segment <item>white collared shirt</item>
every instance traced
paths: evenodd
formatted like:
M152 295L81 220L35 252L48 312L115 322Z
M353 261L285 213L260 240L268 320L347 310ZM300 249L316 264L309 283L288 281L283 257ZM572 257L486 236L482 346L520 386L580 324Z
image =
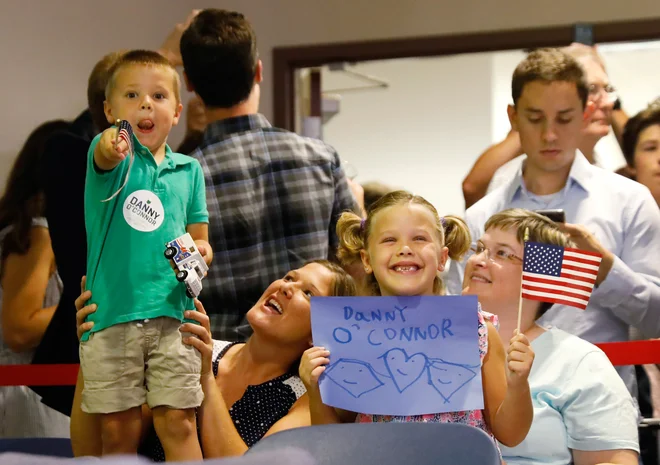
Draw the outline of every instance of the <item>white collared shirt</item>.
M487 193L490 193L503 185L508 183L522 168L522 166L527 157L524 153L509 161L496 170L489 184ZM600 157L594 153L595 165L605 169L606 167L601 162Z
M543 317L539 323L552 325L592 342L623 341L628 340L629 326L637 327L646 337L660 337L660 210L646 187L628 179L590 164L582 154L577 152L565 186L547 203L526 189L522 176L522 165L512 179L482 199L466 211L466 218L474 243L483 235L485 223L493 214L508 208L545 209L564 209L567 223L584 225L593 233L599 242L616 256L613 266L604 282L593 293L586 311L555 304ZM453 295L461 292L465 262L452 264L447 277L447 287ZM620 367L619 372L630 389L634 386L634 373L631 367Z

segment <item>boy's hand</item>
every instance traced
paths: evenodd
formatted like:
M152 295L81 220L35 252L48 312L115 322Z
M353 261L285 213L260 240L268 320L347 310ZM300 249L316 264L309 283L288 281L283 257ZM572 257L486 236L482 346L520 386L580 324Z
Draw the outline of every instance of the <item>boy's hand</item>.
M523 334L517 332L510 341L507 353L506 361L507 363L507 382L510 387L519 387L527 384L527 381L535 356L534 352L527 337Z
M113 169L127 157L129 150L129 146L125 140L117 138L118 132L117 128L111 127L104 131L95 149L94 158L98 167L104 170L109 170Z
M299 375L308 391L318 389L319 376L325 371L326 365L330 363L329 357L330 353L329 351L322 347L312 347L304 352L299 367Z
M207 266L210 266L213 258L213 252L211 247L209 243L204 240L199 239L194 241L198 249L200 254L203 258Z

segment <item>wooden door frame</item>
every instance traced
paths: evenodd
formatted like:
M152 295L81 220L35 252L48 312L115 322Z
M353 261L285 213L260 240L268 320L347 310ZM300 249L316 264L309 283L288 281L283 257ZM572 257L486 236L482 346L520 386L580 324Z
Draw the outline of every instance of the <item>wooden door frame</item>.
M273 71L274 87L273 98L275 126L291 130L295 129L295 71L300 68L320 66L336 62L357 62L414 57L442 56L447 55L568 45L573 41L574 25L564 25L530 29L523 29L446 35L412 38L336 43L302 46L276 47L273 51ZM642 20L602 23L593 23L593 35L596 43L602 43L653 40L660 38L660 18Z

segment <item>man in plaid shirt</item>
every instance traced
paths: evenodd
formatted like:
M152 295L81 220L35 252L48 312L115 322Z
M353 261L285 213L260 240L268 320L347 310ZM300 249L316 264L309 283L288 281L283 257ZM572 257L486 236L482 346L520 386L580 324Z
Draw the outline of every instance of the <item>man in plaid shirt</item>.
M195 92L205 104L208 125L200 146L192 155L200 161L205 176L209 217L210 242L214 250L214 258L200 299L210 314L213 338L227 340L243 340L251 333L244 316L271 282L310 260L334 257L337 243L335 228L339 213L357 206L335 150L321 141L302 137L285 130L273 128L264 116L258 113L262 64L258 57L254 31L242 14L208 8L198 14L183 34L180 46L188 89Z

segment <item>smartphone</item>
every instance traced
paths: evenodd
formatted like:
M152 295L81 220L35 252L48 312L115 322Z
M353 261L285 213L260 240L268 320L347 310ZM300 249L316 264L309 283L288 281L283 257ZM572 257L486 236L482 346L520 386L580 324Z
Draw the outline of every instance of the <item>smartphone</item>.
M594 46L594 41L593 28L591 24L582 23L578 23L574 25L573 36L573 42L580 43L589 46Z
M535 213L539 214L546 217L555 222L560 223L565 223L565 213L563 209L549 209L545 210L535 210Z

